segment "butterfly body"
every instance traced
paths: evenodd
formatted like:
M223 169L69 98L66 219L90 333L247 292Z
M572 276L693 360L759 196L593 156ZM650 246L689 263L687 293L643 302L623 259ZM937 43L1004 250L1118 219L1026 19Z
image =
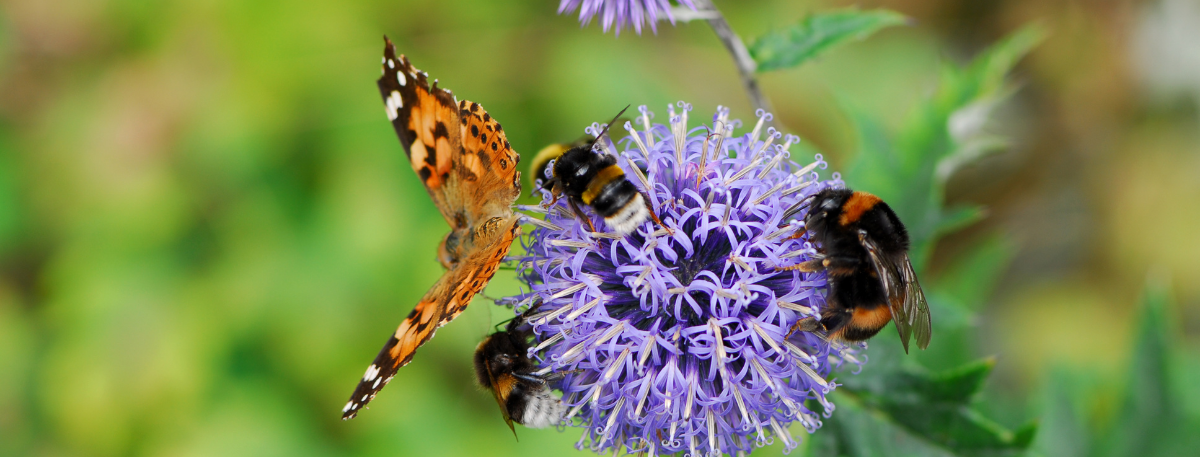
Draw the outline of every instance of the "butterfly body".
M411 361L416 350L433 336L437 329L456 318L489 281L508 252L512 242L520 236L519 217L511 208L520 191L519 155L512 150L500 125L477 103L457 100L449 91L429 84L426 74L414 68L405 56L397 56L393 45L386 38L382 65L383 75L377 82L387 115L415 172L451 229L437 249L437 258L446 270L389 338L363 376L343 411L343 419L353 418L392 378L398 369Z

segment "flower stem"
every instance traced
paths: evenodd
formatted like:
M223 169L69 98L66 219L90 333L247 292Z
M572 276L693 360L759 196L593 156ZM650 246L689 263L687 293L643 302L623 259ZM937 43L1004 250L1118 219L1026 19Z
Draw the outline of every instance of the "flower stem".
M697 9L712 28L731 55L739 72L742 83L754 107L769 112L773 112L769 102L762 94L755 76L757 66L740 37L732 29L724 17L716 7L711 0L691 0Z

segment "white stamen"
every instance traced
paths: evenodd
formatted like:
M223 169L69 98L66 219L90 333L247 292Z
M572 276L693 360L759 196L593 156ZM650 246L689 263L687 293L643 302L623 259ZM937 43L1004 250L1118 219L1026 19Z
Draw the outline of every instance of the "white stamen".
M733 255L729 257L729 261L730 261L744 270L749 271L753 271L749 265L745 262L744 262L740 256Z
M589 243L569 240L548 240L547 243L552 246L561 247L587 248L593 246Z
M734 300L741 298L740 296L725 289L718 289L715 294L718 296Z
M792 174L798 178L803 178L805 174L806 174L814 170L821 162L813 162L798 170Z
M775 139L779 134L775 132L773 127L768 130L768 135L766 139L760 147L755 151L751 157L760 158L761 154L772 144Z
M778 436L784 441L785 449L790 448L795 445L792 437L789 431L781 427L774 417L770 417L770 423L775 432L776 436Z
M807 181L784 191L782 195L787 196L795 193L815 183L815 181Z
M782 300L777 300L777 305L782 308L800 312L801 313L807 315L812 315L813 313L812 309L809 307L786 301Z
M547 214L548 210L540 205L515 205L516 209L523 211L536 213L541 214Z
M784 352L776 343L772 337L753 320L749 320L750 324L755 331L777 354L784 354Z
M776 185L751 202L749 206L752 207L757 205L763 202L773 194L778 191L784 186L785 182L781 182ZM749 211L748 207L745 211Z
M532 352L539 352L553 344L563 339L563 334L557 333L552 336L537 346L533 348Z
M711 409L706 409L708 436L710 453L714 455L718 455L717 441L717 437L715 429L715 419Z
M751 358L750 360L752 365L756 370L762 378L768 385L772 391L778 392L778 388L773 381L772 378L766 370L762 367L757 358Z
M633 283L633 287L632 288L636 290L644 281L647 275L652 271L652 267L648 266L644 268L643 272L638 275L635 279Z
M797 363L798 367L815 382L819 385L827 392L829 391L829 386L826 380L821 377L816 371L806 364L801 363Z
M653 346L656 340L655 336L651 334L646 339L644 345L640 350L641 354L639 358L638 367L639 374L641 374L644 368L646 362L653 352Z
M797 229L789 225L769 234L765 238L766 240L770 240L778 237L786 233L795 231Z
M580 283L564 289L548 298L547 301L553 300L573 294L586 287L587 285L583 283Z
M650 117L651 113L646 109L641 117L645 131L646 138L645 142L653 147L654 141L653 135L651 129ZM644 156L648 159L650 157L648 153ZM644 147L642 152L646 152ZM635 138L637 137L635 134Z
M601 378L601 382L606 383L610 381L619 369L621 369L625 358L629 355L630 351L627 346L618 356Z
M564 323L572 321L593 308L600 303L600 298L596 298L568 315L562 320Z
M622 239L625 236L617 233L601 232L585 232L590 236L597 238L613 239L614 240Z
M754 169L758 165L762 162L763 158L761 157L755 159L748 165L739 171L724 182L724 186L728 187L730 185L743 177Z
M535 225L548 230L555 231L561 231L563 228L552 223L539 219L531 217L523 217L521 221Z
M693 408L695 393L695 382L689 382L688 387L684 409L684 415L683 417L685 421L689 420L691 416Z
M777 166L783 158L784 154L782 153L777 153L772 159L762 170L756 177L756 179L762 180L765 176Z
M757 122L750 136L749 145L753 146L757 142L763 125L768 115L769 114L760 109L759 113L755 113L759 116Z
M791 145L801 140L799 136L789 134L785 136L785 142L782 148L784 151L788 151Z

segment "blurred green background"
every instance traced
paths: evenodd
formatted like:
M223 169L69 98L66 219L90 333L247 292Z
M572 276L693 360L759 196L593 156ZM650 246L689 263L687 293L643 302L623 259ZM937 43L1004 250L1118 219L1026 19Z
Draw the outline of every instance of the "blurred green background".
M612 36L555 13L557 1L503 2L480 0L335 2L222 0L183 2L8 0L0 8L0 455L572 455L580 431L518 429L521 441L512 440L490 396L473 385L470 352L507 312L482 298L422 350L357 420L339 421L340 408L382 343L439 274L433 250L447 229L405 161L374 86L384 33L418 66L462 98L479 101L504 125L514 148L527 156L546 143L577 139L588 123L605 120L626 104L647 105L665 122L667 102L694 103L693 119L707 119L718 104L732 107L733 118L753 119L725 50L705 24L660 25L658 34ZM945 187L947 204L984 204L988 218L940 240L923 281L974 298L958 332L969 344L912 357L929 368L944 369L969 356L996 355L994 371L975 404L1008 428L1039 418L1042 428L1030 452L1041 455L1123 455L1121 449L1143 449L1136 440L1105 450L1083 444L1132 418L1163 417L1200 423L1200 175L1200 5L1190 0L1088 2L895 0L856 3L899 11L915 21L838 49L798 69L763 74L760 80L780 122L842 169L863 146L850 112L865 113L891 130L937 89L944 65L962 63L1024 24L1037 21L1048 36L1011 74L1018 91L998 109L988 128L1009 141L1007 150L958 171ZM851 5L843 1L718 1L734 28L748 39L785 26L810 12ZM963 281L959 260L984 248L996 278L987 284ZM518 290L513 271L502 269L486 292L495 298Z

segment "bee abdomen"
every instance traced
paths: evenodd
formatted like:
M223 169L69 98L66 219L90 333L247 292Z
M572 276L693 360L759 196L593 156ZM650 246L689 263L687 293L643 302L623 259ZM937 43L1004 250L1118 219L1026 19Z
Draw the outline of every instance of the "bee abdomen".
M529 428L542 428L559 424L565 413L565 407L558 398L554 397L550 389L543 386L529 386L528 395L514 395L510 396L506 405L513 421L520 423Z

